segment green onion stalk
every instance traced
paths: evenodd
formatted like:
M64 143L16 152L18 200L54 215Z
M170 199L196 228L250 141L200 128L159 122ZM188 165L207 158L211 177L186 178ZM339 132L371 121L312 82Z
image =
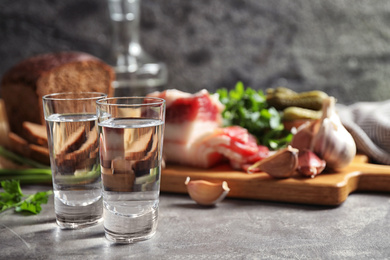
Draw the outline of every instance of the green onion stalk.
M47 165L42 164L12 152L1 146L0 147L0 156L5 158L20 165L31 167L32 168L14 169L0 169L0 181L5 180L19 180L23 184L47 184L51 183L52 179L52 173L50 167Z

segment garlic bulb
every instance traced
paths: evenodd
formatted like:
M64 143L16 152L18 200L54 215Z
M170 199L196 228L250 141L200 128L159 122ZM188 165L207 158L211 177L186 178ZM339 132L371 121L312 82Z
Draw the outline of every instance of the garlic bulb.
M200 205L207 206L211 206L221 201L226 197L230 190L228 186L226 181L220 182L211 182L203 180L197 180L191 181L189 176L185 182L186 187L187 185L187 190L190 196L194 201Z
M335 98L330 97L324 100L323 111L323 115L321 119L321 124L311 143L311 150L318 155L318 156L326 161L328 167L335 169L345 167L352 161L356 154L356 145L354 140L350 133L345 128L342 124L340 119L335 110Z
M345 167L352 161L356 154L356 145L354 140L350 133L345 128L342 124L340 119L335 110L335 97L329 97L324 100L322 111L322 116L320 120L309 123L299 128L297 133L294 136L291 145L301 151L305 149L308 149L312 151L321 159L325 160L327 167L334 169Z

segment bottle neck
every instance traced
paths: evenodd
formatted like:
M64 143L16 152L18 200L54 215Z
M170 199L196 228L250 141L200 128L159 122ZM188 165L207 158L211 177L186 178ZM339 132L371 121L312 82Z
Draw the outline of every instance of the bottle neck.
M111 56L109 62L115 70L116 78L113 84L115 91L115 95L124 95L145 94L162 87L167 83L168 72L165 64L157 61L145 51L143 49L140 43L140 0L107 0L112 24L112 39Z
M108 0L109 5L110 17L112 22L113 34L113 51L115 55L117 60L125 59L129 56L136 57L141 54L142 50L139 39L140 21L140 0Z

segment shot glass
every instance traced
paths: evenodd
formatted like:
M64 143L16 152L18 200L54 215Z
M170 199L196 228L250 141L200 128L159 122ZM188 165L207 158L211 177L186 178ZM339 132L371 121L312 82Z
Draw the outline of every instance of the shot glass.
M116 98L108 98L97 101L98 122L100 142L100 160L103 188L103 210L105 235L108 240L117 243L131 243L151 238L156 232L158 216L162 152L165 117L165 100L158 98L136 97L120 97Z
M102 217L103 211L100 166L99 161L99 142L97 125L96 100L107 97L105 93L86 92L84 93L60 93L45 95L43 98L43 107L46 124L51 163L56 221L60 228L65 229L73 229L80 228L96 224Z

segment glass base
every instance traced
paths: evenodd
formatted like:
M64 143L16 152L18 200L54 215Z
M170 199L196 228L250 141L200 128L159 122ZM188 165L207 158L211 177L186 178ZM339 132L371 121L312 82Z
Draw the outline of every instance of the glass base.
M114 233L106 229L105 230L105 238L111 242L121 244L129 244L141 241L147 240L153 237L156 232L156 228L154 227L151 232L148 233L143 235L137 234L120 234Z
M74 221L67 221L62 219L64 218L57 216L56 221L57 225L62 229L79 229L84 228L95 225L102 221L103 219L102 217L90 218L90 219Z
M155 234L158 222L158 200L154 199L153 200L139 201L127 201L126 203L122 201L116 202L111 200L111 205L104 200L104 226L106 237L109 241L116 243L132 243L149 239ZM155 196L159 193L154 192ZM106 194L106 198L110 195Z
M63 200L61 200L57 197L55 197L55 207L56 221L58 226L62 229L77 229L86 227L91 226L96 224L103 219L103 208L102 197L98 196L99 197L92 196L93 199L90 199L94 202L87 205L73 205L65 204ZM73 195L74 197L74 192L66 194L68 199ZM88 196L90 193L83 191L84 198L86 193Z

